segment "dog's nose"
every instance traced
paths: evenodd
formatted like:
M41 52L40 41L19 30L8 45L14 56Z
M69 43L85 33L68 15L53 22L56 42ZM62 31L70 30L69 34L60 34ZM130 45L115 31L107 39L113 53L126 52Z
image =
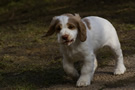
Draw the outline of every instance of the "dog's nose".
M62 38L63 40L67 40L68 39L68 35L66 34L67 35L63 35Z

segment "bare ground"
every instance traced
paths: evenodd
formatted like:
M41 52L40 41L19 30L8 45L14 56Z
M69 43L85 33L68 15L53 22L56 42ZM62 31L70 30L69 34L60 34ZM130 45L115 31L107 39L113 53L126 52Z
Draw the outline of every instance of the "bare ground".
M127 69L126 73L122 75L113 75L114 65L114 60L113 60L107 64L109 65L103 68L98 68L95 73L93 81L91 85L87 87L81 87L79 88L75 86L75 81L74 83L64 84L63 84L52 86L48 88L41 88L43 89L47 89L62 90L134 90L135 88L135 64L134 59L135 61L135 55L131 55L133 56L125 57L124 56L125 62L125 66L126 64Z
M135 28L135 9L134 0L116 0L118 1L110 0L51 0L38 0L40 1L32 0L2 0L0 11L0 90L44 90L48 89L59 90L90 90L88 89L95 90L134 90L135 88ZM41 39L41 37L47 30L52 17L58 15L62 14L64 13L79 13L81 17L89 16L93 15L103 17L109 20L113 24L117 31L121 43L124 56L125 63L127 70L125 74L117 76L113 75L114 65L114 60L112 55L109 50L101 50L97 57L99 61L99 66L94 74L94 78L91 85L87 87L81 87L79 88L75 86L76 82L66 75L62 67L61 61L62 59L61 55L59 52L59 47L56 40L56 37L52 37Z

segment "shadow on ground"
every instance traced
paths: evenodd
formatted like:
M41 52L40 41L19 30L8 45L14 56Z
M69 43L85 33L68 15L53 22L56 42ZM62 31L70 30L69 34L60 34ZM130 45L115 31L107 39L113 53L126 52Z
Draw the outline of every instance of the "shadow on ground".
M26 71L22 72L18 73L20 72L15 72L5 73L1 74L0 77L1 84L0 88L4 88L5 86L8 87L17 88L18 86L18 89L21 85L21 87L34 88L40 88L45 87L45 88L49 87L53 85L66 84L71 83L69 84L73 83L73 81L68 79L65 74L62 68L48 68L50 69L45 69L41 71L42 70L32 71Z

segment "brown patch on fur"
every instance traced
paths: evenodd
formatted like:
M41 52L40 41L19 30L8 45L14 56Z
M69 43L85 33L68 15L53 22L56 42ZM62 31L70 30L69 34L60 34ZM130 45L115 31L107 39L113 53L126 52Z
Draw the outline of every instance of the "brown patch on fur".
M78 29L79 33L78 35L81 41L84 42L86 39L87 38L86 33L86 28L83 22L82 21L80 16L78 15L80 14L75 14L75 17L74 15L70 15L69 18L68 23L73 25Z
M87 38L86 32L86 28L83 22L80 20L79 25L79 36L81 41L84 42Z
M67 23L67 27L71 30L75 30L77 28L75 24L73 23Z
M62 28L62 24L58 23L55 28L57 34L58 33L59 33Z
M85 19L82 20L86 23L86 24L89 30L91 29L89 20L85 18Z
M49 28L48 32L46 33L45 37L52 35L56 30L57 32L61 30L61 25L58 23L61 22L57 19L53 18L53 20L52 20L50 25Z

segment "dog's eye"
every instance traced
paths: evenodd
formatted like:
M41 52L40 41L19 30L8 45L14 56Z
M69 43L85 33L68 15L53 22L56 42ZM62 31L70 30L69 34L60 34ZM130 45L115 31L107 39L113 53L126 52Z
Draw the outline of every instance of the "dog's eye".
M57 27L57 30L61 30L61 28L59 27Z
M57 31L60 31L61 29L60 25L59 27L58 25L56 28Z
M75 29L75 26L71 24L70 25L69 23L68 28L72 30Z

